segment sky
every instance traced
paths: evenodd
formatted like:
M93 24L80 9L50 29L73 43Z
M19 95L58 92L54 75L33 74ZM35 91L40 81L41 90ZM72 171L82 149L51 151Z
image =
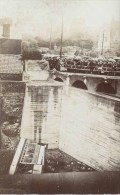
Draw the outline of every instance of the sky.
M63 14L63 25L64 35L66 38L72 35L78 34L81 32L85 33L97 31L105 25L110 23L110 22L113 17L117 20L120 20L120 0L0 0L0 18L11 18L12 22L11 34L17 38L21 37L26 34L33 36L40 36L46 39L50 37L51 25L52 27L52 34L53 38L56 37L60 37L61 30L62 16Z

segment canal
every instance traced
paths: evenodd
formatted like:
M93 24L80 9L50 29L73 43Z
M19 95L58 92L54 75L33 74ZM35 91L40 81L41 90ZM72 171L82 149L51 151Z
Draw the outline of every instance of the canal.
M100 94L89 93L89 92L81 89L77 89L73 87L66 87L63 83L55 82L54 83L41 81L39 84L27 84L26 89L22 119L20 136L23 137L34 140L39 143L43 143L47 145L48 149L59 149L67 154L97 170L117 171L120 170L120 153L119 149L120 145L120 99Z

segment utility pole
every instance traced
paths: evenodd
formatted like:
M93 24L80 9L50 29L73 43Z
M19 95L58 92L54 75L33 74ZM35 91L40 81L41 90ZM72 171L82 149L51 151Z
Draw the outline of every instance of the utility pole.
M103 55L104 41L104 31L103 31L102 44L101 56L102 55Z
M60 48L60 60L62 57L62 50L63 38L63 16L62 14L62 18L61 29L61 35Z
M50 33L50 41L49 48L51 51L52 45L52 24L51 22Z

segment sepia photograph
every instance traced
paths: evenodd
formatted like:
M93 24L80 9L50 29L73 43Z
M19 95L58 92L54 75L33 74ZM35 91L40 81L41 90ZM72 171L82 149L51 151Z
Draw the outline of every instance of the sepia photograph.
M0 0L0 194L107 194L120 194L120 0Z

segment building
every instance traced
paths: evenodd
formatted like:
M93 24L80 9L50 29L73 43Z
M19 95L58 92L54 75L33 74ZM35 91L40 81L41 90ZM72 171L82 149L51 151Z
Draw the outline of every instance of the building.
M111 50L116 51L120 50L120 22L116 21L113 17L110 28L110 35L111 39L110 42L111 40L110 45Z
M9 18L1 18L0 21L0 38L10 38L10 29L12 22Z
M98 36L97 37L97 50L101 52L101 53L105 53L103 52L106 51L110 50L114 52L114 51L118 51L120 48L120 23L114 19L113 18L110 24L111 25L106 25L106 27L100 31L99 32Z

